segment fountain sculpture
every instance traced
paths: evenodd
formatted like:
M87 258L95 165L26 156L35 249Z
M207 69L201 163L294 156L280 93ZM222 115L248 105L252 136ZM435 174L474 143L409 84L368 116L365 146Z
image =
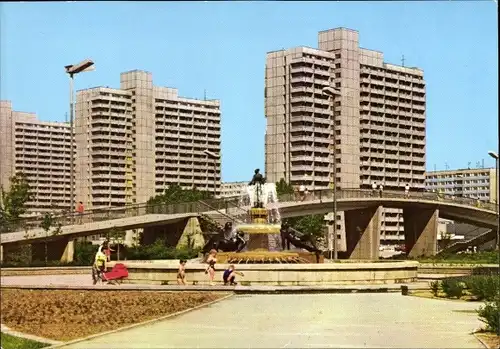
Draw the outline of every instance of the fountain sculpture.
M291 244L298 248L302 248L316 255L316 261L319 261L319 256L321 252L310 239L305 238L305 235L290 227L286 223L282 224L281 219L277 205L278 201L275 184L267 182L258 169L256 169L253 177L246 188L241 198L242 206L246 204L250 206L245 222L238 223L233 227L232 223L228 222L218 236L210 239L203 249L205 253L213 248L224 253L218 256L230 263L310 263L295 252L285 252L285 246L289 250Z

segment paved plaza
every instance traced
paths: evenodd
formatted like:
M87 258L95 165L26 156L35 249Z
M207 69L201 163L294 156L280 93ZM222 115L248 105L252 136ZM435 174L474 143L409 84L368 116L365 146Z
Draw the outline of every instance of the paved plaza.
M470 303L436 300L402 296L398 294L364 294L276 295L233 296L229 299L171 319L69 345L64 348L108 348L112 347L131 348L320 348L483 348L470 332L482 325L472 311L480 305Z

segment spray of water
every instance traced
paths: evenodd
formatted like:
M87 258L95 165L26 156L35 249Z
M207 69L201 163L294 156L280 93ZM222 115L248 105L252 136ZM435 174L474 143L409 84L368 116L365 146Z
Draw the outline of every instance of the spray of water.
M260 199L264 208L268 210L268 222L263 224L252 224L250 217L248 214L245 220L245 224L250 224L253 228L262 231L260 232L266 231L266 227L276 226L281 224L281 217L278 204L278 196L276 191L276 187L274 183L266 183L261 186L261 195ZM243 190L240 197L240 207L244 208L247 210L257 205L257 186L253 185L248 185ZM276 233L269 233L269 238L274 241L269 246L270 250L274 250L280 245L280 235ZM233 230L232 235L236 234L239 226L236 226ZM249 239L249 234L245 234L245 239Z

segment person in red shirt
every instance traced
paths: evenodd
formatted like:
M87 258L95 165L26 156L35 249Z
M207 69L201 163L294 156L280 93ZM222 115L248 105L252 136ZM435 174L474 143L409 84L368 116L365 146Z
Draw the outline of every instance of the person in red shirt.
M83 216L84 210L84 206L82 202L80 201L77 206L77 213L79 217L79 222L81 225Z

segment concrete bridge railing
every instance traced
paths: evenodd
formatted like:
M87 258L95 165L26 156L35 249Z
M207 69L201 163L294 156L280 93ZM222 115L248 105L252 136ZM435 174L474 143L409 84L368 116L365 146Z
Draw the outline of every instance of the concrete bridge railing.
M123 218L142 216L148 214L183 214L194 213L198 214L206 212L220 211L232 217L241 217L247 204L238 197L211 199L195 202L171 204L138 204L126 206L91 210L83 214L71 213L54 217L55 223L64 226L104 221ZM496 212L496 205L492 203L480 203L474 199L454 197L441 194L425 192L411 192L407 194L400 191L386 191L382 192L362 189L338 189L337 194L337 200L361 198L386 198L406 200L414 200L418 199L430 201L442 202L479 208L486 211ZM303 193L285 194L279 196L279 203L296 202L325 201L333 199L333 190L320 190ZM27 231L40 227L43 217L22 219L4 224L0 228L0 233Z

